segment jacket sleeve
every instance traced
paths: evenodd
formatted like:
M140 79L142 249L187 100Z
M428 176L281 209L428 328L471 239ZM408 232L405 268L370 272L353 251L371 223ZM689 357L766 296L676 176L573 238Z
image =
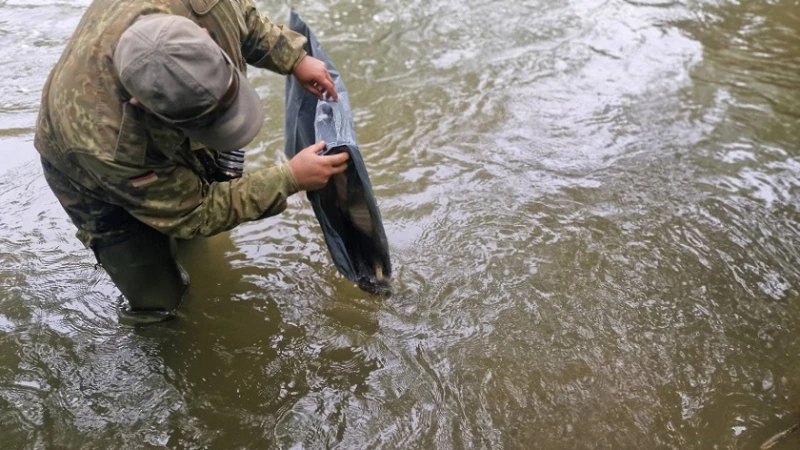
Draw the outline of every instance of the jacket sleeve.
M229 182L218 182L208 183L186 167L174 164L152 167L136 167L102 159L86 154L77 154L77 162L93 175L106 200L123 208L138 220L155 229L170 236L187 239L196 236L210 236L233 228L241 223L279 214L286 209L286 199L299 190L287 164L257 170Z
M300 61L307 54L304 48L307 40L304 36L289 29L283 25L276 25L258 11L253 0L242 0L242 8L247 29L247 36L242 41L242 52L247 63L256 67L267 69L280 74L289 74Z

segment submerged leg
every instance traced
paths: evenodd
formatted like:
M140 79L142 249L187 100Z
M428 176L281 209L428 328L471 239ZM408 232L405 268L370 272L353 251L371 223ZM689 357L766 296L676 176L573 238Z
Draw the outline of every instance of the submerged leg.
M188 285L188 277L175 260L175 244L172 239L150 228L146 228L124 241L106 246L96 246L95 251L98 260L129 304L120 308L120 316L124 319L129 319L135 322L155 322L172 318Z

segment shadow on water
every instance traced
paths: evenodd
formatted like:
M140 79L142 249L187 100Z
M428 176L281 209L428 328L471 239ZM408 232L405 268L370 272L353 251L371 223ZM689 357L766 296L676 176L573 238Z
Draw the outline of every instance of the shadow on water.
M283 442L287 444L314 439L334 444L341 436L343 410L351 396L359 396L366 392L369 375L379 367L379 363L360 348L335 341L315 341L304 326L285 321L272 293L246 279L253 273L245 268L236 268L227 262L238 251L229 233L210 238L179 243L179 259L191 276L191 286L178 320L160 326L135 328L134 334L150 344L148 354L163 367L165 379L181 396L185 406L169 415L166 445L179 448L257 448L268 442ZM336 305L322 306L322 312L350 327L365 329L373 334L377 329L377 322L371 313L362 314L360 321L351 314L340 314Z
M302 324L286 323L274 297L261 286L243 280L248 271L234 268L227 262L236 248L228 234L181 244L179 254L193 280L178 320L155 326L129 327L116 325L112 306L116 291L85 260L80 281L37 290L44 278L59 279L55 273L68 268L55 263L26 271L28 279L41 280L32 286L16 280L19 289L2 299L2 368L0 372L0 423L7 448L105 448L128 449L151 448L263 448L266 443L283 443L288 447L304 440L336 443L346 423L343 410L368 391L368 378L381 365L376 356L339 338L349 325L375 332L376 324L373 313L362 313L360 322L345 314L329 340ZM91 296L80 284L88 282L107 285ZM336 307L327 304L322 311L337 311ZM4 271L0 279L9 280Z

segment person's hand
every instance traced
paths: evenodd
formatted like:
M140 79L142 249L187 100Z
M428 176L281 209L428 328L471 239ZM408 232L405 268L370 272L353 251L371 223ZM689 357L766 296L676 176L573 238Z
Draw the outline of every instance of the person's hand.
M318 59L311 56L305 56L297 65L292 73L304 89L322 100L326 100L326 97L331 98L335 101L338 101L338 94L335 89L334 82L328 71L325 63Z
M344 152L333 155L327 155L321 156L316 153L325 148L325 141L321 141L304 149L296 154L288 163L291 172L300 190L312 191L323 188L327 183L330 177L346 170L349 157L348 153Z

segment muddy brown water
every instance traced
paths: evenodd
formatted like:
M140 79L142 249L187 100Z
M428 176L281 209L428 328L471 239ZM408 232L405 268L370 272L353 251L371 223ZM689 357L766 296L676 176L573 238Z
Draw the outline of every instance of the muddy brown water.
M136 330L119 324L114 308L115 288L73 236L74 230L43 181L32 141L40 88L87 5L87 0L0 0L0 407L0 449L131 449L154 448L244 449L749 449L800 419L800 213L800 2L793 0L563 0L297 1L294 5L314 29L345 77L365 158L384 218L393 254L396 294L386 301L365 295L335 272L307 200L296 195L282 216L241 226L230 233L184 245L181 256L194 280L179 319L167 325ZM282 161L283 79L255 68L249 73L269 114L262 132L247 149L247 168L263 167ZM259 3L274 21L287 21L288 8L280 1ZM795 434L774 448L797 448L800 438Z

